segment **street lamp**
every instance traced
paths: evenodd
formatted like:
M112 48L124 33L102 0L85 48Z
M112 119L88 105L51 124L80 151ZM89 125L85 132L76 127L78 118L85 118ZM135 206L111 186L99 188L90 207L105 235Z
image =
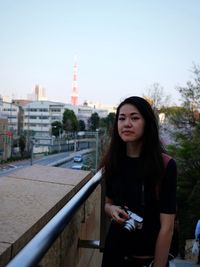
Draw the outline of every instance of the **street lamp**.
M98 145L99 141L99 129L96 129L96 155L95 160L96 158L95 169L97 173L98 161L98 156L99 150L98 152L98 147L99 143Z

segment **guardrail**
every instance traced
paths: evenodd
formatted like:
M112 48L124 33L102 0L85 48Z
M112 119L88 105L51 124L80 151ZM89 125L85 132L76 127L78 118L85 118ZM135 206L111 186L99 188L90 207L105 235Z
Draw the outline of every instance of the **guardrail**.
M102 177L102 170L100 170L79 190L76 194L56 215L35 235L33 239L29 241L26 245L5 267L35 267L40 261L44 255L51 246L56 239L61 233L68 224L75 213L78 209L87 199L97 186L101 183ZM80 246L87 247L99 248L100 242L98 241L94 241L82 240L82 246L80 240Z

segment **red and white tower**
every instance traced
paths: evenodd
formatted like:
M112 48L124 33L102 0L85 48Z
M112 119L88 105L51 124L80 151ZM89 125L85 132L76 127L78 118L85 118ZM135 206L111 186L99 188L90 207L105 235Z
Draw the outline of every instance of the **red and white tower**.
M78 105L78 94L77 79L77 67L76 58L75 61L73 68L73 76L72 87L71 100L71 104L74 105Z

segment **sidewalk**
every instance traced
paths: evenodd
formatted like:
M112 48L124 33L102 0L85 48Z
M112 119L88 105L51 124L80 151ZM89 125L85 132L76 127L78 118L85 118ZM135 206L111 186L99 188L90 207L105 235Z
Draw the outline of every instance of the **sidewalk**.
M179 259L175 259L174 262L176 267L200 267L200 265L195 264L193 261Z

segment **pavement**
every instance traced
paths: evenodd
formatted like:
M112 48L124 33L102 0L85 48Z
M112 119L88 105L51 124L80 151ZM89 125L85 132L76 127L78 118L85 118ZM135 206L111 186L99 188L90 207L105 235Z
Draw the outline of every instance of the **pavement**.
M175 267L200 267L200 265L196 264L194 261L186 260L178 259L178 258L174 260Z

